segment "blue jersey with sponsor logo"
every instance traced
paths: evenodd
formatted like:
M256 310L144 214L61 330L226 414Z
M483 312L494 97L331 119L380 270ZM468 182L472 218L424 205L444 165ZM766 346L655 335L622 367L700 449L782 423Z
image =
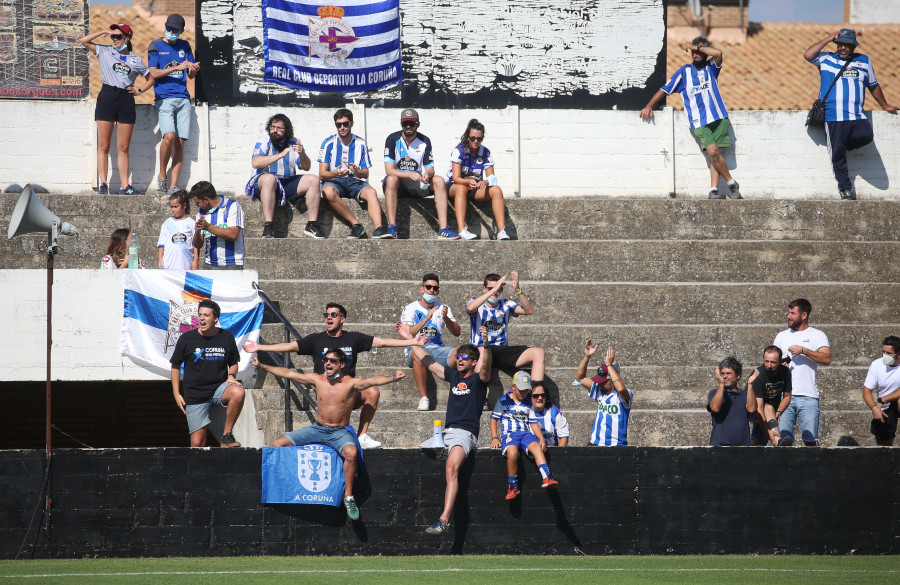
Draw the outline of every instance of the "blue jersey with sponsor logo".
M852 54L851 63L843 73L828 95L826 103L825 116L825 121L844 121L866 119L863 109L866 88L873 89L878 86L871 61L867 55ZM836 53L820 52L815 58L810 61L820 69L820 86L819 99L821 99L830 86L845 63Z
M453 182L453 172L452 163L457 163L461 165L461 176L464 178L473 177L480 181L485 178L484 171L494 166L494 162L490 152L484 145L480 146L476 154L473 154L469 148L461 144L451 151L451 165L445 176L446 182L449 187Z
M484 346L479 332L482 325L487 328L489 345L494 346L508 346L508 325L510 317L516 317L515 309L520 305L508 299L500 298L498 304L493 306L487 301L478 308L475 313L470 313L470 343L476 346Z
M713 59L709 59L704 67L698 69L692 64L683 65L661 89L666 93L670 94L676 91L681 94L688 119L692 130L708 125L718 120L727 118L728 114L717 84L717 78L721 69Z
M161 38L150 43L148 50L148 57L149 67L163 69L176 66L185 61L194 63L195 61L190 45L187 41L180 39L173 44L169 44L165 39ZM190 98L187 88L187 74L185 70L178 70L155 80L154 91L156 100L168 98Z
M243 215L241 207L236 201L222 197L220 205L204 214L200 213L198 217L205 215L207 220L211 225L223 228L234 227L241 227L239 234L235 241L230 241L215 235L208 231L203 231L206 242L205 251L205 263L214 266L237 265L243 265L244 259Z
M559 444L559 439L569 437L570 433L567 420L561 412L556 406L550 406L541 413L537 413L532 407L531 417L540 425L545 441L548 446L555 446Z
M254 176L267 173L271 173L280 178L289 178L300 173L299 165L300 163L300 155L292 150L287 156L283 157L271 164L267 167L254 169ZM280 154L284 149L295 145L299 142L297 138L293 137L286 142L276 145L272 142L269 135L265 134L258 139L254 147L251 159L256 157Z
M590 397L598 402L598 408L591 431L590 442L595 445L608 446L627 445L627 429L630 411L633 401L633 393L631 389L626 389L629 398L627 402L623 401L618 392L614 390L608 393L603 393L602 387L594 382L589 392Z
M416 138L411 143L407 144L401 130L388 135L385 144L384 163L394 163L397 170L410 173L423 173L426 168L434 166L431 142L429 138L417 132Z
M323 141L319 153L318 162L328 164L329 171L334 171L351 163L363 169L372 167L365 139L353 134L349 144L345 146L340 140L338 135L334 134Z
M526 398L522 402L517 402L510 391L499 398L491 414L491 418L500 420L501 427L500 431L503 436L514 432L525 431L531 431L529 424L539 422L534 418L530 417L532 406L530 399Z

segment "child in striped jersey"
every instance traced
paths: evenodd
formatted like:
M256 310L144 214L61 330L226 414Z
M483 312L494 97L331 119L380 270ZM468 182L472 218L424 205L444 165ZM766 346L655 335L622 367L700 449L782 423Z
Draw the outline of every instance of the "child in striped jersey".
M591 432L590 443L602 446L627 446L627 427L633 400L633 391L626 387L619 373L618 364L615 364L615 351L612 345L608 348L604 365L599 367L595 376L588 378L586 374L589 361L597 349L590 338L586 340L584 351L584 355L576 371L576 378L584 388L588 388L590 397L598 402L598 408Z
M508 485L506 500L513 500L519 495L518 460L519 450L527 451L533 458L542 476L542 488L557 488L559 483L551 475L545 458L546 443L538 420L533 415L532 404L528 396L533 388L530 375L523 371L518 371L514 376L512 389L498 400L490 419L491 441L491 449L502 448L502 453L507 457ZM498 420L502 428L502 439L498 432Z

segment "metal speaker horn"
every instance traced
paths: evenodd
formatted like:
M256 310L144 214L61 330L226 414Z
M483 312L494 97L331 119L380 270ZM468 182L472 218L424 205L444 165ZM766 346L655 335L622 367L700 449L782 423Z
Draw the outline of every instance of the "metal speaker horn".
M28 184L24 188L22 193L13 211L8 230L8 239L24 234L37 232L44 233L53 232L55 226L57 232L71 236L75 236L77 232L76 227L69 223L63 221L46 207L41 200L35 196L32 186Z

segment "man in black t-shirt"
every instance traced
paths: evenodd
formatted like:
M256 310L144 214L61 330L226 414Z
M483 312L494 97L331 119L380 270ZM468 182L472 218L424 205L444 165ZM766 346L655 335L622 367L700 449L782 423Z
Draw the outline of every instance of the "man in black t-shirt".
M480 419L487 393L487 386L491 372L491 353L486 326L481 326L480 332L484 347L477 347L471 344L462 345L457 350L455 367L441 366L421 347L416 346L411 348L417 359L433 373L450 384L445 424L444 441L448 452L445 471L446 485L443 511L439 519L426 529L426 533L438 535L447 531L458 491L458 471L468 455L476 447L480 426ZM409 331L400 333L407 337Z
M773 445L788 446L788 442L781 439L778 426L782 414L791 403L792 377L790 369L782 363L782 351L778 346L772 345L764 350L762 365L757 367L748 379L747 398L747 412L756 412L758 419L755 423L754 436L759 444L764 445L770 440Z
M334 302L329 302L324 313L326 331L305 336L301 340L275 344L258 344L254 342L248 342L242 347L247 353L254 353L261 350L278 353L295 352L301 355L310 355L313 359L313 372L319 374L324 373L323 358L329 349L341 349L347 358L341 372L345 375L355 378L357 357L359 353L385 347L405 347L425 344L426 338L396 339L375 337L361 333L344 331L343 327L348 313L343 306ZM360 446L364 449L373 449L381 447L382 443L367 435L368 428L375 414L380 396L380 390L376 387L371 387L357 394L354 409L361 409L358 436ZM408 333L408 326L398 323L398 330L403 329Z
M175 401L187 418L192 447L204 447L207 443L207 428L211 421L209 415L211 406L226 406L226 419L220 444L224 447L240 447L232 432L243 405L245 390L235 377L238 369L239 355L234 336L228 331L216 326L220 313L219 304L209 300L199 302L198 311L199 328L180 335L171 358L171 378ZM184 367L183 397L180 389L182 363Z

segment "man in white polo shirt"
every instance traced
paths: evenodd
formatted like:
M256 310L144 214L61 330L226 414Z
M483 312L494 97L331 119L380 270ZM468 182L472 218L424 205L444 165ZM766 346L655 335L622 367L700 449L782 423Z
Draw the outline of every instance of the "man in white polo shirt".
M831 351L829 341L824 332L809 326L808 320L812 309L811 304L808 300L801 298L790 302L787 317L789 328L776 336L773 344L781 349L784 356L791 356L789 365L792 376L792 399L790 405L782 414L779 426L779 431L782 438L780 445L792 445L794 438L795 423L799 423L803 442L807 446L818 446L819 405L819 390L816 382L818 365L829 365L831 361Z
M863 386L863 399L872 411L873 419L871 423L871 430L879 446L892 446L896 432L898 417L898 399L900 399L900 339L896 336L888 336L883 340L882 345L883 356L873 361L870 366Z

